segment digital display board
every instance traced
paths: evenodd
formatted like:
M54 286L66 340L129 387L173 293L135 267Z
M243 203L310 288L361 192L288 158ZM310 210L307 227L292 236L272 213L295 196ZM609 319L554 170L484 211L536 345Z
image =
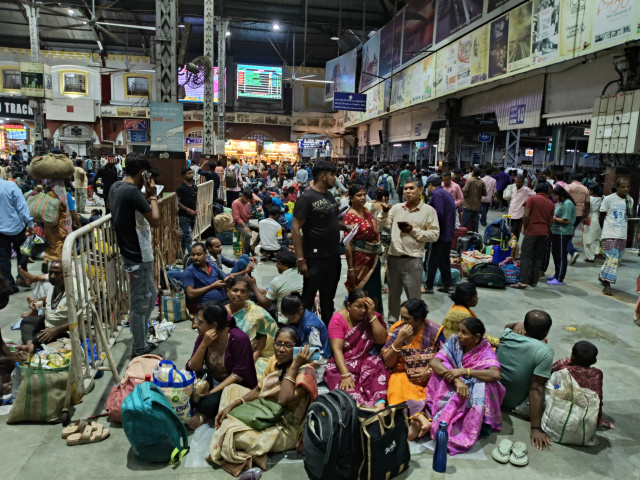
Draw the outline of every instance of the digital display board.
M282 67L253 66L238 64L237 69L237 97L277 100L281 99L282 89Z
M4 128L7 133L7 138L10 140L27 140L27 127L23 125L18 124L12 125L14 124L4 124Z
M204 103L205 88L204 84L197 86L190 85L187 81L187 72L184 66L178 70L178 84L184 85L186 97L178 101L183 102ZM219 99L219 88L218 67L214 67L213 82L213 89L214 103L218 103ZM201 72L205 67L199 67Z

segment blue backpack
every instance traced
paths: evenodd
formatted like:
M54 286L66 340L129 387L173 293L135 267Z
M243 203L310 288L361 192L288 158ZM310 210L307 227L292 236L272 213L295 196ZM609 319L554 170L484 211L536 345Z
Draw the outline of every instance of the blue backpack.
M161 389L149 382L143 382L135 387L133 391L126 397L122 405L122 425L135 456L140 460L147 463L169 463L173 465L178 464L182 457L189 451L186 428L174 411Z

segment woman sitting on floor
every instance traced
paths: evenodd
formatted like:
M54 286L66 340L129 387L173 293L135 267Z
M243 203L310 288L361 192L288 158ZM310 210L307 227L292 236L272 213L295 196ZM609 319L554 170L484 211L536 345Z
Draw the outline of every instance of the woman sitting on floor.
M195 430L209 418L213 418L217 415L222 394L224 388L235 383L247 388L254 388L257 384L256 373L252 353L251 343L247 335L236 326L235 320L229 316L225 307L217 301L212 301L200 307L197 315L198 335L191 358L185 368L198 374L206 367L211 389L208 393L201 395L201 399L196 405L196 413L186 425Z
M375 311L373 300L367 297L363 290L355 289L349 293L345 308L333 314L328 329L329 339L333 355L326 367L324 379L330 391L340 388L350 394L360 406L382 408L386 407L389 374L380 355L370 353L374 345L383 345L387 336L386 325L381 315Z
M443 320L444 334L447 339L458 332L458 325L460 321L468 317L472 317L477 318L477 315L470 309L477 305L479 300L476 286L472 283L462 283L456 287L454 292L449 295L450 298L454 303L447 312Z
M501 375L500 365L493 349L484 337L485 327L478 318L469 317L459 322L458 335L452 335L444 346L430 361L432 372L426 391L426 400L421 402L408 401L411 416L417 419L410 431L410 438L423 435L430 429L434 439L440 422L445 421L448 426L449 437L448 450L450 455L461 453L471 448L480 435L501 430L502 422L500 406L505 394L505 389L499 382ZM434 415L431 423L425 416Z
M391 326L383 352L384 363L392 372L389 381L388 396L389 404L393 405L402 403L410 399L418 401L425 399L425 388L429 380L431 371L428 362L439 350L446 341L443 331L444 327L427 319L428 309L426 304L420 299L409 299L402 304L400 310L400 320Z
M267 453L284 451L296 448L301 437L308 405L317 397L317 387L315 371L309 364L312 352L307 345L293 358L293 349L299 339L296 330L286 325L277 331L274 344L275 354L270 360L264 371L264 376L256 388L251 390L235 385L231 386L224 391L221 404L224 408L216 417L216 429L211 442L209 460L236 476L254 464L265 470ZM261 421L257 422L252 414L256 410L272 412L267 415L260 413Z
M252 289L245 275L239 275L228 281L227 292L230 302L226 307L228 312L236 321L238 327L248 335L251 341L258 380L262 377L265 366L273 354L273 338L277 329L277 323L265 309L248 299Z

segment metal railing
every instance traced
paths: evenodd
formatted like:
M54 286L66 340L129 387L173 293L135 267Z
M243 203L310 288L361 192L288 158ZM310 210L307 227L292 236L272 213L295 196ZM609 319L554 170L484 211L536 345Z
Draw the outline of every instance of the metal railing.
M213 217L213 206L214 182L210 180L199 185L198 184L197 199L198 208L195 225L193 231L193 237L199 239L204 232L211 226Z
M177 196L174 192L159 200L158 204L160 212L160 227L151 227L152 241L152 246L155 257L160 256L164 265L174 265L179 258L181 262L183 258L181 251L178 221L178 215ZM158 286L160 279L160 271L157 257L154 263L154 277Z

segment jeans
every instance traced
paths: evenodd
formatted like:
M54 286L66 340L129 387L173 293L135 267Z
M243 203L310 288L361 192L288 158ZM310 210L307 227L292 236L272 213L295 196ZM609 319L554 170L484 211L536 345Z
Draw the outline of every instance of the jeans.
M319 292L320 298L319 298L322 322L328 326L330 320L334 312L334 300L340 279L341 265L342 267L340 256L333 258L327 258L307 259L308 274L304 279L302 295L303 303L306 309L310 310L314 307L316 292Z
M404 291L408 299L416 298L421 299L422 258L418 257L402 257L389 255L388 260L388 283L389 287L388 306L389 314L388 321L390 325L396 322L399 318L402 291Z
M450 253L452 241L439 240L431 244L431 248L428 257L428 261L426 283L425 285L427 289L433 289L436 273L439 268L441 273L442 285L446 288L451 287L452 283L450 260Z
M575 236L575 231L578 226L581 222L582 220L582 216L577 216L574 225L574 233L572 234L572 238L568 245L568 251L569 255L573 256L576 252L576 250L572 242L573 236L574 234Z
M398 202L401 203L404 201L403 198L403 187L398 187L397 191L398 197Z
M196 217L178 216L178 220L179 226L182 232L181 245L182 253L189 253L193 242L193 230L195 223Z
M463 208L461 227L466 227L470 219L472 223L472 227L471 231L478 232L478 227L479 215L480 211L471 210L466 208Z
M231 274L239 272L244 271L248 265L250 261L250 257L248 255L244 254L243 255L239 257L231 271Z
M540 266L546 253L547 243L547 235L538 236L524 235L520 251L521 283L527 283L530 285L536 285L538 281L538 277L541 270Z
M487 226L487 213L491 203L489 202L483 202L481 203L481 207L480 224L483 226Z
M23 231L15 235L7 235L0 233L0 272L5 279L13 286L16 284L11 272L11 260L12 248L16 253L17 265L27 271L28 257L20 252L20 246L25 242L25 229ZM21 278L19 274L17 278Z
M147 343L147 336L150 317L155 308L157 296L157 292L154 281L153 266L153 262L138 263L122 256L125 271L129 272L130 290L130 297L129 320L130 328L133 339L133 352L136 356L148 353L150 349Z
M552 234L552 252L555 268L555 278L561 282L564 280L566 273L568 262L567 258L568 252L568 245L571 241L573 235L568 235Z

